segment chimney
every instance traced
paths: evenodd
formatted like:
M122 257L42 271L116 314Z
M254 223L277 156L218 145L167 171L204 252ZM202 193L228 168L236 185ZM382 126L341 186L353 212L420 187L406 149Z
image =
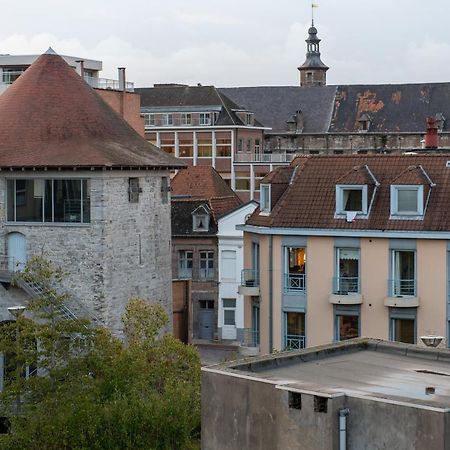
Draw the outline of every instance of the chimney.
M119 90L121 90L123 92L127 91L126 90L126 84L125 69L124 67L120 67L118 68L119 84Z
M427 126L425 138L425 148L428 149L434 149L438 148L438 125L436 119L433 117L427 117L426 122Z
M76 70L79 75L84 79L84 60L78 60L74 62L76 62L77 66Z

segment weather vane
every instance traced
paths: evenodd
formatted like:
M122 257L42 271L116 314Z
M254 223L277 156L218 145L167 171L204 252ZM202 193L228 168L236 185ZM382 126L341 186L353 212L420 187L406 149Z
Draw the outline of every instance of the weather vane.
M318 8L320 6L317 3L311 2L311 6L312 20L312 25L314 25L314 8Z

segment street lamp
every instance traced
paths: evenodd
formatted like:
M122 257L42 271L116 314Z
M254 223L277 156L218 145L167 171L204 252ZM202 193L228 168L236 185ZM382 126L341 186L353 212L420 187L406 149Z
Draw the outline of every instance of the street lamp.
M7 308L11 315L15 317L16 323L16 381L18 382L20 378L21 368L19 357L20 350L19 335L19 329L18 320L23 314L26 308L25 306L19 305L20 306L15 306ZM20 390L18 388L16 398L16 414L19 414L20 410Z

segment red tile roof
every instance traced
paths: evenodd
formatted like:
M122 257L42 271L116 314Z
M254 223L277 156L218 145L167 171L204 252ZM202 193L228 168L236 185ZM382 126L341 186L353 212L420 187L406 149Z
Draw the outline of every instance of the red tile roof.
M337 156L312 156L304 159L305 163L298 167L291 184L273 207L270 216L261 216L257 209L246 224L260 226L317 229L418 231L450 231L450 215L449 211L450 189L450 168L445 167L450 155L422 155L418 156L386 155L341 155ZM358 218L349 224L345 219L335 218L337 184L351 184L349 176L356 167L364 167L366 164L380 185L375 192L372 208L367 219ZM423 184L425 193L424 206L426 202L430 183L422 171L421 166L435 185L431 190L429 200L423 220L410 220L390 219L390 184ZM353 181L360 185L362 174L367 181L370 201L375 184L371 177L366 177L361 169L357 169L358 174Z
M115 113L87 83L58 55L47 53L40 56L12 86L0 96L0 168L64 167L127 167L176 168L185 167L182 162L166 154L140 137L121 117Z
M176 175L172 180L171 184L172 190L172 195L188 195L192 198L197 198L208 199L218 197L237 196L234 192L227 184L216 170L210 166L192 166L188 168L180 171Z

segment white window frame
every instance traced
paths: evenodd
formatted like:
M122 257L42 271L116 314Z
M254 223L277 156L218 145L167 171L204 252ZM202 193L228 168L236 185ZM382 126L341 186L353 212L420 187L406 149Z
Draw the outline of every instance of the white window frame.
M193 263L193 250L178 250L178 274L180 279L192 279ZM188 261L190 261L191 267L188 267Z
M204 213L197 213L193 214L193 231L198 232L208 232L209 230L209 220L210 216L206 212ZM205 226L204 228L199 228L198 224L202 218L203 219Z
M271 210L271 185L269 184L260 184L260 214L270 214ZM266 200L265 192L269 191L268 192L267 197L267 203Z
M167 113L162 115L162 125L165 126L172 126L173 124L173 114L171 113Z
M202 126L210 126L211 124L211 113L199 113L199 125Z
M413 277L414 285L414 295L400 295L403 297L415 297L417 294L417 251L414 249L391 249L391 279L394 283L397 280L401 280L398 270L396 262L397 258L397 254L401 252L414 252L414 279ZM389 292L388 291L389 296L400 296L398 293L396 294L394 286L391 286Z
M390 213L391 217L419 217L423 216L424 212L424 202L423 185L391 185L390 190ZM402 190L417 190L417 204L418 206L417 211L398 211L398 193Z
M357 215L368 215L368 194L367 185L353 185L349 184L347 185L336 185L336 215L341 215L345 216L349 211L345 211L344 198L344 191L349 190L362 190L362 211L352 211L357 213Z
M145 127L154 127L156 123L155 120L155 114L151 113L144 113L144 123Z
M236 327L236 317L237 303L237 299L235 298L222 298L223 319L222 327L223 326L227 326L231 327L232 326ZM234 315L234 323L233 325L229 325L225 324L225 311L233 311ZM235 302L235 303L234 307L229 306L225 306L225 301L228 301L226 300L231 300Z
M181 113L180 122L181 120L181 125L186 126L192 125L192 114L190 113Z

